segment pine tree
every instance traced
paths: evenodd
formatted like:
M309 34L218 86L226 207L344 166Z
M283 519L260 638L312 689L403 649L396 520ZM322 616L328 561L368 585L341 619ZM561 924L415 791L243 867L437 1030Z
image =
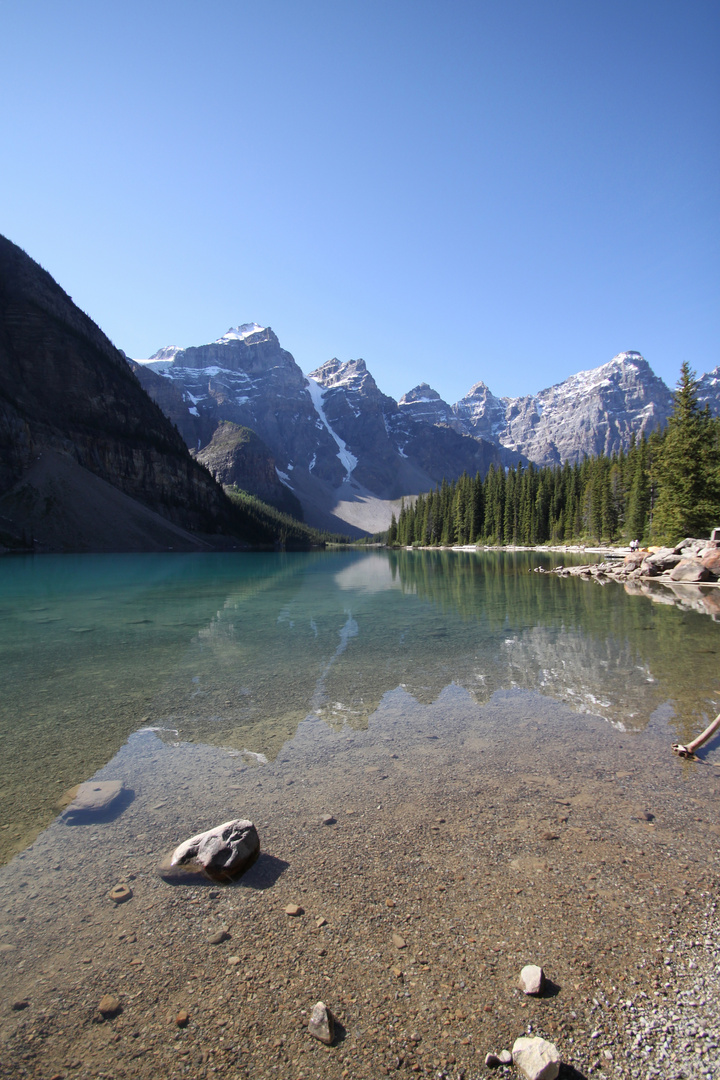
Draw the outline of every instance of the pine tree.
M686 361L681 368L681 374L674 396L674 408L664 435L658 463L658 495L652 529L659 540L669 543L676 543L685 536L703 536L715 525L720 514L720 478L719 473L717 423L711 419L708 409L701 410L697 400L697 381Z

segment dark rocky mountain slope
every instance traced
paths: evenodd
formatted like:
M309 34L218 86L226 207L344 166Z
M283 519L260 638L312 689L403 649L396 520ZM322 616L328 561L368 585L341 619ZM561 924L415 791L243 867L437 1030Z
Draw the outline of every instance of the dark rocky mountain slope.
M254 494L264 502L287 514L303 521L303 512L300 502L279 478L274 459L268 448L252 430L227 421L222 421L216 429L210 442L197 453L197 459L204 464L223 487L236 487Z
M141 387L122 354L46 272L15 244L0 236L0 530L8 541L36 541L38 550L122 550L195 549L207 547L218 533L237 534L240 521L221 488L201 465L190 456L181 436Z

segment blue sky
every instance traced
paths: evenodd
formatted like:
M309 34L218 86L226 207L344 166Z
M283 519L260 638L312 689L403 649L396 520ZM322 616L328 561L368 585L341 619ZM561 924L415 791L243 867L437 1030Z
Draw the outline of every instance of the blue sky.
M306 372L330 358L364 358L382 390L396 397L425 380L452 403L482 378L497 395L533 392L629 349L638 349L672 387L685 359L700 373L720 364L718 272L720 4L700 1L449 0L294 0L110 3L45 0L0 0L0 231L37 259L128 355L144 357L166 344L201 344L248 320L270 325Z

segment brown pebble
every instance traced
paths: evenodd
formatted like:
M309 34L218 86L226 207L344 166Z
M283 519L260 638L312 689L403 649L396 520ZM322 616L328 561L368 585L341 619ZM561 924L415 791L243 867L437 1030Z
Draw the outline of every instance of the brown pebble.
M109 994L105 994L101 999L98 1005L98 1012L102 1014L103 1017L107 1018L116 1014L120 1009L120 1001L115 995Z
M319 929L320 928L324 926L327 925L327 921L324 917L320 917L316 919L316 925Z
M20 1011L28 1007L30 1003L27 999L21 999L13 1002L11 1008L15 1011Z
M189 1022L190 1016L188 1012L185 1009L178 1011L178 1012L175 1018L175 1022L177 1026L183 1028L187 1026Z
M213 944L219 944L228 939L230 936L226 930L220 929L210 935L208 939L208 943Z
M288 916L295 917L300 916L304 914L304 909L300 905L294 904L289 904L284 908L285 912Z
M390 899L386 899L385 903L388 908L393 908L396 906L396 902L394 900Z
M392 941L396 948L401 949L406 948L406 942L404 938L398 934L393 933L392 937Z
M123 903L132 898L133 893L128 885L120 883L112 888L109 893L109 897L114 903L118 904Z

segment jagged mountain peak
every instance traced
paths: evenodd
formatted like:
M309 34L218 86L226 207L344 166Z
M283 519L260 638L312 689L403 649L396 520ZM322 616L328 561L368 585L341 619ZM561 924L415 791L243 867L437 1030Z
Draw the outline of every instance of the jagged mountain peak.
M422 382L402 396L397 403L401 406L412 403L421 403L443 401L439 393L435 390L426 382Z
M367 368L364 360L360 358L344 362L334 357L310 373L308 377L312 379L326 390L342 387L349 389L378 392L377 384Z

